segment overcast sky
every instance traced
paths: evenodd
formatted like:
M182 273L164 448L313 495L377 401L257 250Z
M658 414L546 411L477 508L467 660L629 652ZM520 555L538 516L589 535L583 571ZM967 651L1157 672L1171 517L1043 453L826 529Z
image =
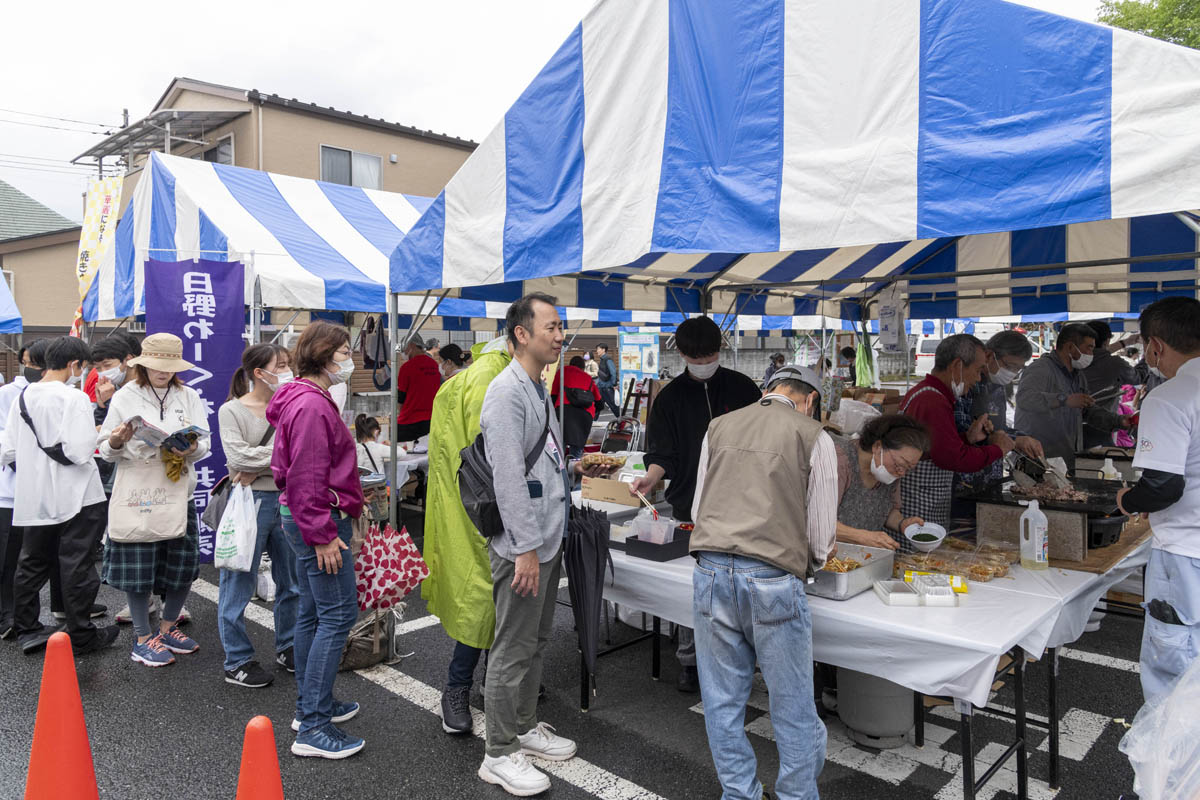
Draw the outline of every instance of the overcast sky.
M283 4L261 0L217 0L199 5L151 4L99 13L96 4L73 1L9 3L5 11L4 79L0 82L0 178L70 218L81 220L85 177L67 162L102 138L77 131L103 129L80 122L119 127L122 107L136 120L147 114L174 77L184 76L245 89L255 89L480 141L486 135L592 4L592 0L449 0L391 3L345 0L336 4L300 1ZM1022 0L1026 5L1094 21L1098 0Z

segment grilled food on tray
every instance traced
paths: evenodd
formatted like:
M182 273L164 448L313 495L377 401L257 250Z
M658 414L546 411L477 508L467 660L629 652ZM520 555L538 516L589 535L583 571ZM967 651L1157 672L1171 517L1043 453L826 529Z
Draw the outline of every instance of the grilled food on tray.
M1074 502L1088 502L1088 492L1070 488L1059 488L1044 483L1029 487L1012 486L1011 493L1015 496L1030 497L1041 501Z
M587 453L582 456L581 462L584 468L599 466L609 468L619 468L625 465L628 457L601 453Z
M823 569L830 572L837 573L847 573L859 568L862 564L858 561L851 558L845 558L833 557L828 560Z

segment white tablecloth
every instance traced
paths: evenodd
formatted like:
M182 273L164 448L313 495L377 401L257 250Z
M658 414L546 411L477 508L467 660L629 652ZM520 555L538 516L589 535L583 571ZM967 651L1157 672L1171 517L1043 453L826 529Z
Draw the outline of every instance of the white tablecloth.
M1012 578L972 584L966 602L957 608L894 607L883 604L872 591L842 602L812 596L808 598L813 622L813 644L815 660L876 675L927 694L965 699L977 706L985 706L1000 658L1018 644L1032 657L1039 658L1047 647L1056 647L1077 640L1098 597L1147 559L1148 543L1104 575L1054 569L1034 574L1014 566ZM663 563L634 558L613 550L614 579L605 583L604 597L610 601L692 628L692 572L695 562L690 556Z
M429 466L429 458L428 453L422 453L416 454L411 453L399 455L395 465L392 485L399 487L404 485L408 480L410 472L415 469L427 471Z

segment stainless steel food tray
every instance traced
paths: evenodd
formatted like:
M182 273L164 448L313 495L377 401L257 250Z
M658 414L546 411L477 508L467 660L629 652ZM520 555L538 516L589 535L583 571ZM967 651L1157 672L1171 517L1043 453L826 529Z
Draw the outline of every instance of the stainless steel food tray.
M859 568L847 573L833 573L823 570L817 572L814 583L808 584L805 591L809 594L835 600L845 600L871 589L875 581L892 579L894 552L888 549L871 547L842 543L837 544L837 554L838 558L852 558L863 564ZM868 553L871 557L865 558Z

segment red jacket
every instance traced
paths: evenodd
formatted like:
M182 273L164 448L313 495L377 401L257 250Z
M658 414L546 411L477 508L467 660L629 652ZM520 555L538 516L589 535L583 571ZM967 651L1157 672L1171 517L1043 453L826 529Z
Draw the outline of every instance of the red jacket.
M595 419L596 415L596 404L602 403L602 397L594 381L586 371L568 364L564 368L567 388L582 389L591 393L595 401L592 406L586 409ZM562 404L563 399L560 395L560 374L556 372L551 390L551 394L554 399L556 408Z
M933 375L929 375L906 394L900 406L900 412L923 423L928 429L932 444L926 458L942 469L964 473L972 473L980 471L1003 456L1003 451L996 445L970 445L959 432L955 423L953 393L942 381ZM937 391L921 391L927 387Z
M403 395L402 404L396 424L405 425L431 420L433 401L441 385L442 379L437 362L429 355L423 353L406 361L401 365L397 374L398 392Z

